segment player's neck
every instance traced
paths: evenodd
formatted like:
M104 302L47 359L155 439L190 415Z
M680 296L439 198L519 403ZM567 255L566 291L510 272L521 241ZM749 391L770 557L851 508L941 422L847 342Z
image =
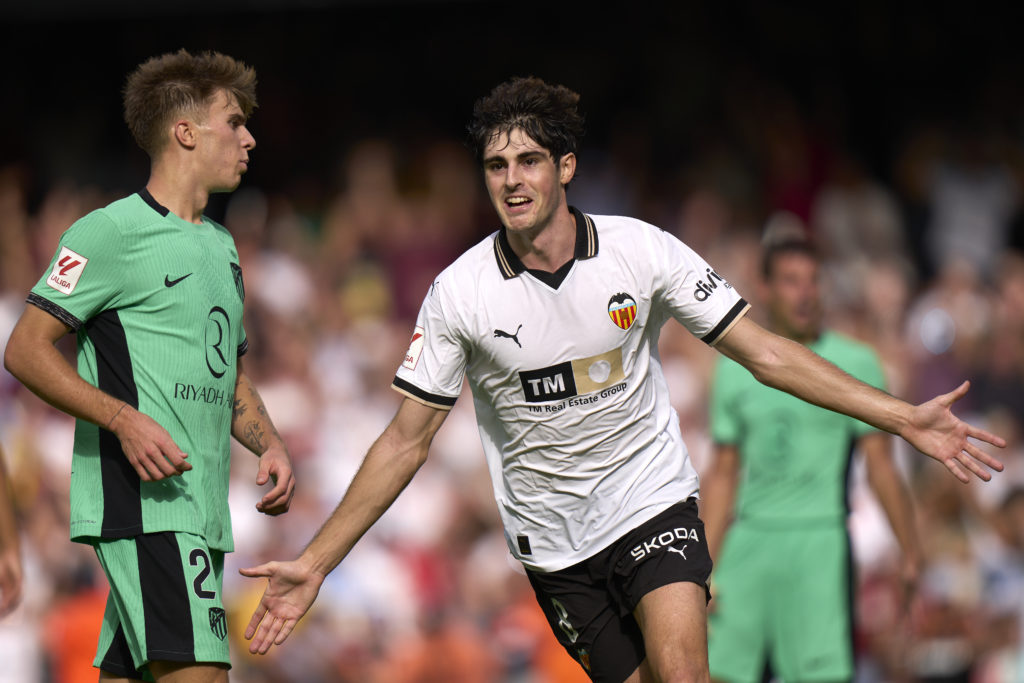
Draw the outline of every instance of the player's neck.
M157 202L183 220L197 224L201 223L209 198L209 192L195 183L189 181L189 173L180 169L172 169L165 165L154 165L146 188Z
M575 256L576 226L575 217L566 206L561 206L547 223L537 228L520 231L506 230L510 246L527 269L555 272Z

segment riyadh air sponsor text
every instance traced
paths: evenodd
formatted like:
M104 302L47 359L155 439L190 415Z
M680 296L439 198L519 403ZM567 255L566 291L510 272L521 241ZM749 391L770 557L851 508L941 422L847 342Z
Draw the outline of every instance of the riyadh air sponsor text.
M216 405L228 405L234 396L229 396L223 389L207 386L197 386L192 384L182 383L175 383L174 393L173 398L186 401Z

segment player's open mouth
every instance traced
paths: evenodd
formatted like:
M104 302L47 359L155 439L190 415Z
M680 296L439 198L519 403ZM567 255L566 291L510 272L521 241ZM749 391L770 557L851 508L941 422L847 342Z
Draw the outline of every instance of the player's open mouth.
M506 204L511 207L516 207L525 205L531 202L530 198L520 197L510 197L505 200Z

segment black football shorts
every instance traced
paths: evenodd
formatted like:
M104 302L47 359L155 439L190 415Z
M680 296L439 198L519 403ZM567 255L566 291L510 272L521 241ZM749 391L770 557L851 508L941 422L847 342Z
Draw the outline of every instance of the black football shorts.
M553 572L526 571L538 600L559 642L581 664L593 681L604 683L622 683L645 659L644 639L632 613L643 596L662 586L679 582L692 582L706 588L712 565L705 538L703 524L698 517L696 500L692 498L669 508L625 535L601 552L568 568Z

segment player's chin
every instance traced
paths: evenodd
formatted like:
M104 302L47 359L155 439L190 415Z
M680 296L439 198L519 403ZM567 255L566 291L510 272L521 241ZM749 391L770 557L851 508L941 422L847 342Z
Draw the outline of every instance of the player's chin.
M241 173L231 183L224 183L214 187L209 191L212 193L226 193L233 192L241 183Z

